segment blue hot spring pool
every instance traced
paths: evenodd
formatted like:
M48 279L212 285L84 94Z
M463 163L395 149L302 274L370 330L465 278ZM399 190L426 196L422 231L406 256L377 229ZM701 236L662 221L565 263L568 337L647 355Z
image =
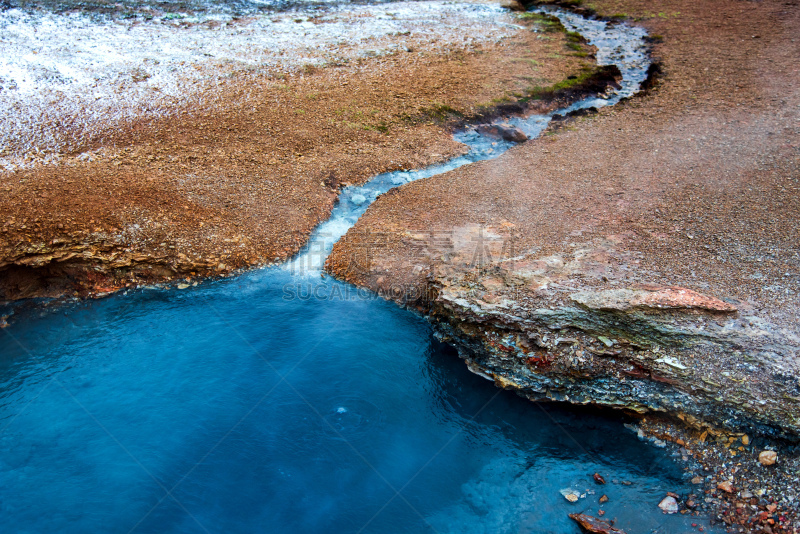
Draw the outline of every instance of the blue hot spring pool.
M680 468L666 451L642 442L616 417L528 402L469 372L455 354L435 341L424 319L346 284L328 279L315 284L317 298L309 298L308 285L277 267L183 290L143 290L66 308L21 310L13 326L0 332L0 519L15 532L277 532L281 533L392 532L579 532L566 514L578 511L597 512L603 492L611 499L601 508L629 532L687 532L689 518L662 515L656 505L667 491L689 491ZM570 504L559 491L568 487L586 496ZM604 487L592 482L596 471L609 481Z

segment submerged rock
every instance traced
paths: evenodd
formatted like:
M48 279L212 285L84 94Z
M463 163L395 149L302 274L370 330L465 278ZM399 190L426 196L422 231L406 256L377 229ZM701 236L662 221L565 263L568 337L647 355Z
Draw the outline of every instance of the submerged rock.
M568 502L574 503L578 501L580 497L580 492L576 490L568 488L560 489L560 492Z
M624 531L615 528L609 523L603 520L584 514L570 514L569 517L576 521L582 528L588 532L602 534L625 534Z
M673 514L678 512L678 505L677 501L673 496L667 496L659 503L658 507L663 511L668 514Z

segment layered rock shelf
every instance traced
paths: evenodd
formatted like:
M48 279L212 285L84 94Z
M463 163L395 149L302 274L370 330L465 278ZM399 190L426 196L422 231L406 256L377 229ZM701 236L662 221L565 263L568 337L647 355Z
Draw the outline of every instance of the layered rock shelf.
M456 346L471 369L507 389L513 389L533 400L550 400L615 407L642 413L651 411L668 413L699 429L709 424L740 432L754 432L796 440L800 438L800 388L795 378L797 371L794 357L800 346L795 335L758 317L745 305L680 287L642 284L627 285L613 278L613 267L597 260L613 255L613 248L605 247L578 251L572 258L532 256L490 264L476 271L433 276L429 316L441 338Z

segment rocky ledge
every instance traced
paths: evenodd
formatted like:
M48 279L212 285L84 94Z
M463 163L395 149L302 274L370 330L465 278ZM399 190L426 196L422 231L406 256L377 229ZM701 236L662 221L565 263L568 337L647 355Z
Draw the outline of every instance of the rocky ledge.
M472 271L436 269L431 276L430 318L440 338L454 345L471 370L533 400L553 400L607 406L640 412L663 412L699 429L707 425L792 440L800 440L800 386L797 381L796 356L800 342L795 335L753 314L746 304L699 293L688 288L637 283L630 286L614 275L614 244L607 243L575 251L572 257L530 255L493 263Z

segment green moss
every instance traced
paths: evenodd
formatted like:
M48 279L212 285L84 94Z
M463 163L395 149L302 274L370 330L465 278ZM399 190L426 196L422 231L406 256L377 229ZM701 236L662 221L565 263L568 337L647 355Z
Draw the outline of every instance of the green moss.
M540 23L551 23L556 18L550 15L540 13L532 12L524 12L517 15L519 19Z
M345 120L341 122L345 127L356 130L375 131L382 133L386 133L389 129L389 125L384 122L383 121L377 124L370 124L359 122L353 122Z
M539 100L553 98L558 92L568 90L583 84L595 74L596 70L590 67L584 67L578 75L570 77L549 86L535 86L527 90L530 99Z
M538 27L536 28L546 32L565 32L566 29L558 18L552 15L547 14L526 12L528 13L520 13L517 18L534 23Z
M476 113L478 116L490 114L495 107L492 103L482 103L475 106Z
M504 97L494 98L491 101L492 104L496 106L501 104L513 102L513 99L508 96L502 96Z
M581 84L587 81L594 73L594 71L590 69L582 71L578 76L570 77L555 84L552 87L553 92L556 92L572 88Z
M533 67L540 66L541 64L540 62L531 58L516 58L511 60L513 61L511 62L520 63L525 63L529 64Z
M438 103L434 103L432 106L422 109L422 114L425 116L438 121L444 121L456 117L462 117L463 113L446 104Z

